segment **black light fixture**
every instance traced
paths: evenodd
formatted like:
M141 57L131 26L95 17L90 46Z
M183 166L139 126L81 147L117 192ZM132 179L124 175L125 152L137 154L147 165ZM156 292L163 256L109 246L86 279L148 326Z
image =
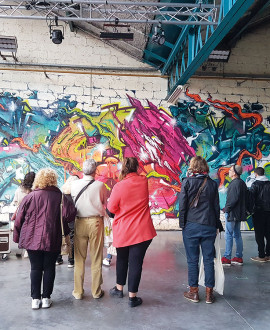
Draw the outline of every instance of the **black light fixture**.
M154 34L152 36L151 40L153 43L157 43L159 45L163 45L165 42L166 41L165 36L164 30L162 28L160 22L158 25L154 27Z
M115 28L113 32L101 31L100 33L100 37L101 39L110 40L133 40L134 36L134 34L130 32L130 25L126 24L119 24L119 19L117 18L115 18L115 22L113 23L105 23L103 27L108 26ZM127 28L128 32L124 33L120 32L118 32L118 28L122 28L123 27Z
M61 44L63 39L64 39L64 27L62 25L58 25L58 17L55 17L55 23L54 25L52 24L49 25L50 31L50 38L54 44Z

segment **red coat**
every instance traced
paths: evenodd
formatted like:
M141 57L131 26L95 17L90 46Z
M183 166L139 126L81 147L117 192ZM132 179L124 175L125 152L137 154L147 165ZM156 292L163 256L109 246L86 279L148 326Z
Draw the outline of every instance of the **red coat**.
M14 228L14 234L13 238L14 242L19 243L19 248L23 248L29 250L36 250L52 252L60 252L61 248L62 235L60 217L60 207L62 195L61 191L57 187L51 186L44 189L36 189L25 197L21 203L17 213ZM69 222L74 221L76 214L76 209L73 203L64 196L63 209L63 222L65 226Z
M114 186L107 207L110 212L115 214L113 225L113 246L120 247L129 246L149 240L156 236L156 232L154 228L150 214L148 183L146 176L141 176L136 173L130 173L121 181Z

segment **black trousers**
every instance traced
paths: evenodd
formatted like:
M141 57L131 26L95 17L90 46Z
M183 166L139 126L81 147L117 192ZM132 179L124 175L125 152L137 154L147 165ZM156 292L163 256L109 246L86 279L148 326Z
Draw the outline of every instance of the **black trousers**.
M128 291L134 293L138 292L139 283L141 279L142 267L145 254L152 240L149 240L144 242L129 246L117 248L116 277L116 283L123 286L126 284L127 272L128 270Z
M260 258L264 258L266 256L270 256L270 212L264 211L256 211L253 216L254 229L255 233L255 237L258 247L259 256ZM266 240L266 245L265 242L265 238Z
M54 284L55 276L55 264L58 254L59 253L40 251L27 250L31 266L31 271L30 275L31 283L31 297L34 299L41 299L41 297L46 298L50 298L52 293ZM41 293L41 288L42 278L43 280L43 291L42 296Z

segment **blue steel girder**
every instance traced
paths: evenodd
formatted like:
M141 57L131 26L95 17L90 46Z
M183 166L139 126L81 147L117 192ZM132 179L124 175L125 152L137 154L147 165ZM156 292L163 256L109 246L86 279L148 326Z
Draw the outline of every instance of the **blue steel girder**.
M210 54L237 22L256 0L221 0L219 11L219 17L217 26L210 25L209 24L204 32L199 26L185 26L181 33L162 70L163 75L169 74L170 78L168 80L168 94L167 99L171 95L178 85L184 85L188 80L202 64L207 59Z

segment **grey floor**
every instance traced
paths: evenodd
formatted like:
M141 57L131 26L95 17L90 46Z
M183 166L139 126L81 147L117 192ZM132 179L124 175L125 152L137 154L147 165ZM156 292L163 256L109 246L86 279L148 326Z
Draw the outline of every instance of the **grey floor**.
M95 300L91 297L90 288L90 263L88 259L85 286L85 298L80 301L74 299L71 295L73 283L73 270L67 268L67 262L57 268L57 272L54 292L52 296L53 306L46 310L31 310L29 270L29 259L17 259L15 255L16 247L12 244L12 253L7 261L0 261L0 329L127 329L254 329L259 330L270 329L270 262L263 264L258 264L250 260L251 256L256 255L256 245L254 241L254 233L243 233L244 247L244 266L235 266L225 269L225 289L224 296L216 295L216 302L211 305L204 302L204 288L201 288L201 302L197 304L191 303L183 298L183 293L187 286L187 268L181 232L158 232L158 236L154 240L146 255L139 294L144 300L144 304L134 309L129 308L127 295L122 299L109 298L108 291L115 284L115 258L110 268L104 267L103 271L105 296L100 300ZM224 237L221 244L224 251Z

